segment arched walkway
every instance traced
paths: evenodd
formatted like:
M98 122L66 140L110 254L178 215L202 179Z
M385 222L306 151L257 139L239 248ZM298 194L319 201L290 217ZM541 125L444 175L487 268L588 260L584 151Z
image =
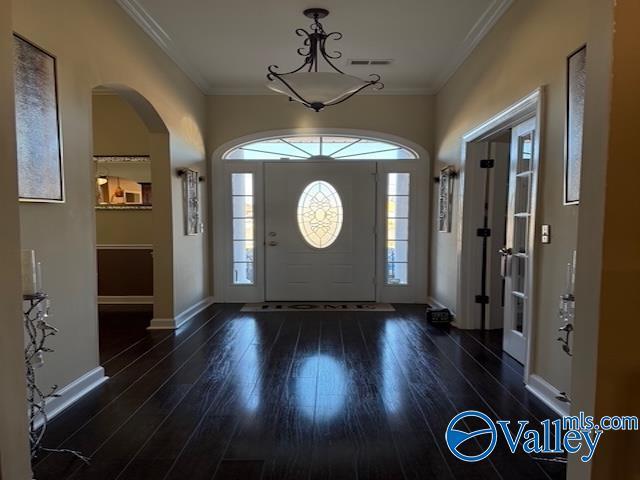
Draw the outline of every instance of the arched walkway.
M94 88L94 92L117 94L130 105L145 125L149 133L149 152L153 185L152 229L153 247L153 318L170 318L174 317L173 294L173 270L171 172L169 136L168 128L154 107L145 97L135 90L125 85L117 84L105 84Z

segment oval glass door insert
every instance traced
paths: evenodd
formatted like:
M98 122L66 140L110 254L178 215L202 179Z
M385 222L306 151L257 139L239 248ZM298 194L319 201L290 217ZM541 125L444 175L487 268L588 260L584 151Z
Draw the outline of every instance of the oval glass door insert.
M343 220L343 208L340 196L335 188L329 183L325 181L313 181L305 187L298 201L297 215L298 227L304 239L310 246L320 249L326 248L335 242L341 231Z

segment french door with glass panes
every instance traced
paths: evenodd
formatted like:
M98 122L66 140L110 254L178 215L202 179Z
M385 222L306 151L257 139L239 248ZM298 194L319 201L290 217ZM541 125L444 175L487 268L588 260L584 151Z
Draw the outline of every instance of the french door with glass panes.
M506 244L500 251L502 258L502 273L505 280L505 297L503 343L503 350L523 364L526 356L529 317L530 268L529 236L532 228L531 219L533 164L533 150L535 130L535 119L531 119L512 128L507 220L506 231Z

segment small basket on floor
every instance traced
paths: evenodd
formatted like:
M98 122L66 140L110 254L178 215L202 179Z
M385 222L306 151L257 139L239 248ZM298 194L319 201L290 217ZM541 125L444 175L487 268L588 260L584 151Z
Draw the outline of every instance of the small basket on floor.
M452 322L453 318L450 311L446 308L436 309L428 307L426 313L426 318L428 322L437 325L448 325Z

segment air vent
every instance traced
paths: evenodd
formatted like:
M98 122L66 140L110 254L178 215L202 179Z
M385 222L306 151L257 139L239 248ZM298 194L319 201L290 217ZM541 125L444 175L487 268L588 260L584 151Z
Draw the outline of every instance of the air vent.
M348 65L359 66L376 65L374 66L388 65L392 63L392 59L352 59L348 61Z

